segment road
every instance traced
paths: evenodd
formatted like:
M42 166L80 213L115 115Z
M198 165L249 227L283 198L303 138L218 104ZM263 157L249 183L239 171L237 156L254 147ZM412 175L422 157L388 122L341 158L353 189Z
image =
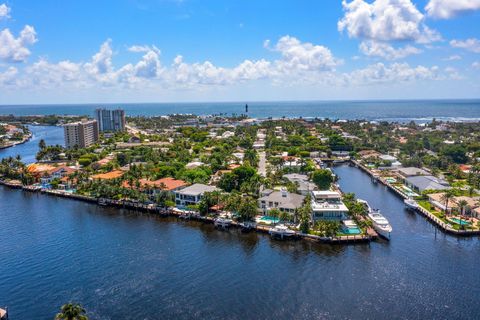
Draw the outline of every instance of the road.
M258 172L261 176L266 177L266 153L265 151L261 151L257 153L259 154L259 155Z

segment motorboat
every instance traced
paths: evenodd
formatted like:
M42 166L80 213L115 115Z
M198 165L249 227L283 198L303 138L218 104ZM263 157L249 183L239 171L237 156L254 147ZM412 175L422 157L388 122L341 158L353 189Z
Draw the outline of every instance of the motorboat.
M420 207L419 206L417 202L411 198L409 198L404 200L404 203L407 209L416 210Z
M270 235L280 237L282 240L284 237L288 237L293 236L297 233L295 231L291 230L286 226L284 224L281 224L277 225L269 231Z
M256 223L251 221L245 221L241 223L240 224L240 225L242 232L248 232L252 230L256 227Z
M380 210L371 210L368 214L368 216L371 220L373 222L373 226L376 232L381 236L389 240L390 240L391 236L392 228L388 221L380 212Z
M367 201L359 199L357 199L358 202L364 204L367 210L367 214L369 219L372 221L374 230L381 236L389 240L391 239L391 236L392 228L387 219L381 214L380 210L371 208Z
M232 220L227 218L219 217L214 220L214 226L216 227L223 228L227 228L231 226Z

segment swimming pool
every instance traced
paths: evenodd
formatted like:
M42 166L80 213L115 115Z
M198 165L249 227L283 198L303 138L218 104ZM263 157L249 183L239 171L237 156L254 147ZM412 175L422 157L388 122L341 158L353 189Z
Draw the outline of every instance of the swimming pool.
M341 232L345 234L352 235L356 235L361 234L361 230L357 227L347 228L345 227L341 229Z
M449 218L450 221L457 224L462 225L470 225L471 223L465 220L461 220L457 218Z
M280 221L279 218L270 216L263 216L258 219L257 218L257 222L268 224L277 223Z

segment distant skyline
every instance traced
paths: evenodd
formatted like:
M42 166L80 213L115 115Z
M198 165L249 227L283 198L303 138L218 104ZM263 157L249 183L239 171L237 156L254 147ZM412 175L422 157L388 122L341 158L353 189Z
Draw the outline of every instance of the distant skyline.
M279 1L185 0L24 1L0 1L0 104L105 103L225 101L337 100L448 99L480 99L480 0L381 0L317 1L291 0Z

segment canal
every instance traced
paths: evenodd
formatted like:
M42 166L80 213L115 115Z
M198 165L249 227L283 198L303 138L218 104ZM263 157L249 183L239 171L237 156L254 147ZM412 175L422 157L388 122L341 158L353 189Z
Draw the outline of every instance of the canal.
M0 187L0 306L9 305L11 319L52 319L61 304L71 300L81 302L88 311L91 319L154 319L163 318L186 319L198 318L219 319L359 319L479 319L480 278L478 274L480 243L478 238L463 239L444 235L422 217L404 210L402 201L382 186L372 184L366 174L354 167L340 166L335 168L344 192L353 192L381 210L393 226L392 240L346 246L333 246L302 241L275 241L264 235L254 233L246 234L233 230L227 232L217 231L212 226L103 207L76 201Z

